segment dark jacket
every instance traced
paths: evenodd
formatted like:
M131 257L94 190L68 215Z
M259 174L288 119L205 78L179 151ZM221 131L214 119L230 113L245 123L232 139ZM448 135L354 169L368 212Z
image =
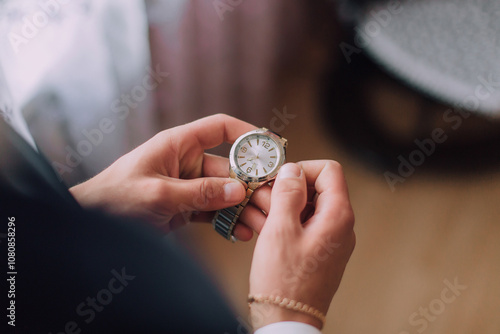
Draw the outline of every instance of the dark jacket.
M156 230L140 222L123 220L82 209L56 175L49 163L0 118L0 266L2 305L2 333L221 333L247 333L213 285L192 261ZM15 259L12 269L8 267L8 247L12 245L15 237ZM15 327L9 326L8 307L15 301Z

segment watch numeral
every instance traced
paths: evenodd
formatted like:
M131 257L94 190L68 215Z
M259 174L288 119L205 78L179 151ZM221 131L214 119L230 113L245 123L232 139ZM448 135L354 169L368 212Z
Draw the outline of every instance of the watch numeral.
M246 171L247 173L251 173L252 169L251 167L248 167Z
M247 151L247 146L246 148L245 146L241 148L241 151L244 153L248 152Z
M268 166L272 168L274 165L274 163L273 162L270 162L269 161Z
M269 149L270 145L270 143L268 142L263 142L262 145L264 148Z

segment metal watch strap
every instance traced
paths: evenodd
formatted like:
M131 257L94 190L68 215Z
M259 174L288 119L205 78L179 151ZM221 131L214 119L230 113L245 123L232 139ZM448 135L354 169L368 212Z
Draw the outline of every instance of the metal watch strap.
M234 237L232 237L233 230L240 215L250 199L254 191L253 189L247 188L246 194L245 198L239 205L223 209L217 211L215 216L212 222L214 229L221 235L228 240L234 241Z

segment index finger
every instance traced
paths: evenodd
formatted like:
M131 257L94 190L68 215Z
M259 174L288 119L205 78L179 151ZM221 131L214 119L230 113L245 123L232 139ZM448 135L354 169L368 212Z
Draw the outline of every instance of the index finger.
M349 197L347 184L343 174L341 165L337 162L332 160L311 160L307 161L302 161L297 164L303 169L308 186L314 186L317 192L320 193L330 189L335 192ZM327 166L331 169L331 178L327 178L329 182L323 182L327 180L318 180L319 176Z
M238 137L247 132L257 129L257 127L251 124L230 116L223 114L217 114L197 120L182 127L185 135L191 135L195 137L200 145L204 149L209 149L217 146L225 142L229 143L233 143Z
M347 184L341 166L336 161L322 160L324 161L310 161L300 162L299 164L303 169L308 185L314 184L315 189L318 195L315 205L314 216L304 225L309 229L316 230L320 233L329 232L349 233L352 232L354 221L354 215L350 204Z

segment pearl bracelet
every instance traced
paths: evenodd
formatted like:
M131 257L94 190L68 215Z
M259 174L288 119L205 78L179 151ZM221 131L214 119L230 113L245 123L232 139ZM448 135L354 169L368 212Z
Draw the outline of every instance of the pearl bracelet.
M258 295L248 295L248 302L249 308L253 302L258 303L272 304L280 307L307 314L321 321L321 326L322 328L326 320L324 314L318 310L306 304L299 302L290 299L272 295L268 296Z

